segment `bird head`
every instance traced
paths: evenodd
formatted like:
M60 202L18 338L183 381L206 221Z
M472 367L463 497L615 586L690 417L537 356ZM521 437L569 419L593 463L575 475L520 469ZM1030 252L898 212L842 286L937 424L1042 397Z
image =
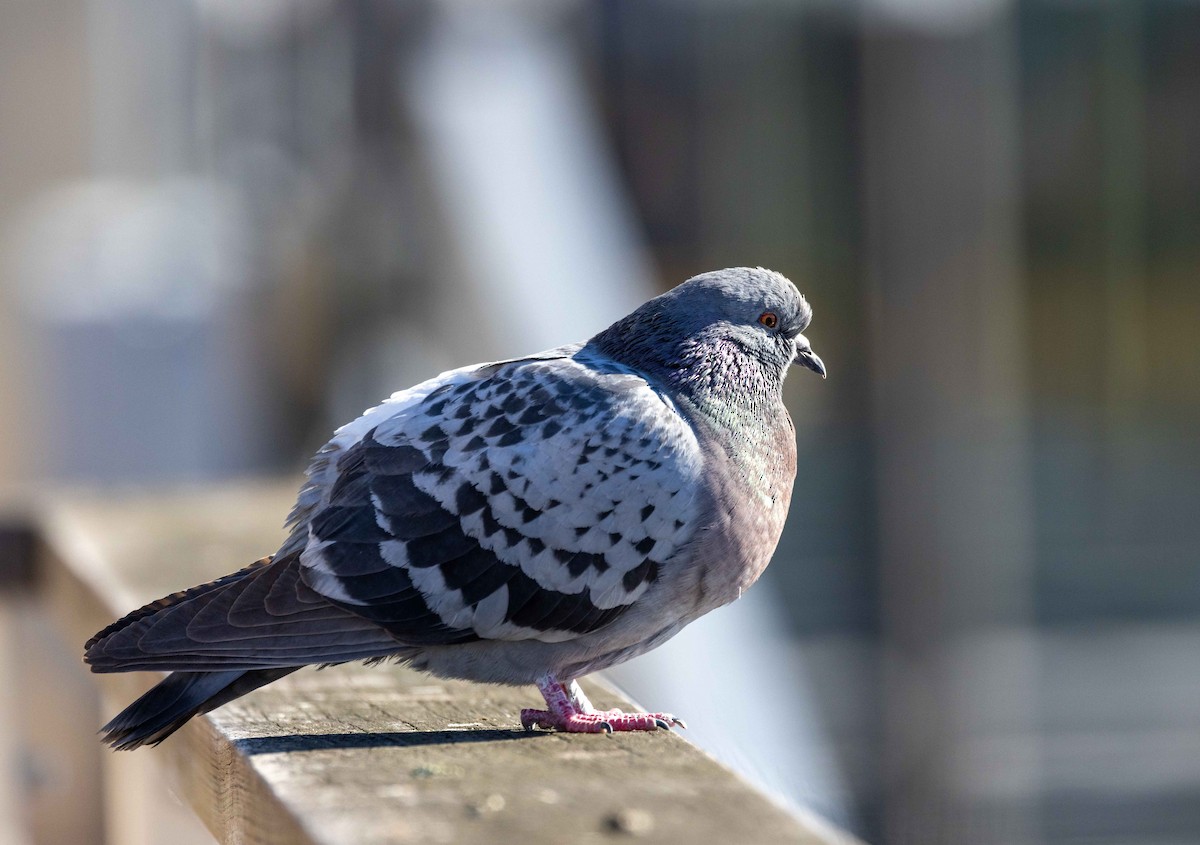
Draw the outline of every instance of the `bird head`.
M812 309L790 280L775 271L745 267L720 270L698 275L649 302L593 339L591 343L613 358L650 372L665 374L669 380L727 381L747 372L780 385L790 366L796 363L826 377L825 366L802 333L812 320Z
M790 280L779 273L761 268L728 268L699 275L680 285L662 298L673 300L672 307L688 312L697 335L709 338L725 338L766 365L778 368L782 374L792 364L802 365L825 378L826 372L823 362L813 351L807 338L802 333L812 321L812 308Z

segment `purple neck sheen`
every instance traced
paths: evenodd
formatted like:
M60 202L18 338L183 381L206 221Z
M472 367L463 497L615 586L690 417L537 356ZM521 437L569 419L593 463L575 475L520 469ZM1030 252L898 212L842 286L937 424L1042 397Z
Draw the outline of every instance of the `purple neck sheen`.
M751 354L723 331L719 323L704 324L680 319L666 308L648 307L629 315L594 337L585 347L635 370L666 388L673 398L694 407L715 422L740 425L748 418L763 418L782 405L781 389L784 372Z

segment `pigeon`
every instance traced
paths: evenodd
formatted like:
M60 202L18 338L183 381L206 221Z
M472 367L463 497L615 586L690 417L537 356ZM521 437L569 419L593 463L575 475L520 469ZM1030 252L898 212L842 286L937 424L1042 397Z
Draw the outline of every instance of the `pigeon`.
M500 684L536 684L546 708L521 711L523 728L592 733L669 729L684 722L671 714L596 710L576 680L659 646L696 618L739 597L768 565L784 525L796 471L794 427L782 401L782 384L793 363L825 376L825 366L802 333L811 321L811 307L788 278L761 268L732 268L698 275L646 303L589 340L534 355L453 370L396 394L338 430L313 459L286 525L290 533L276 553L229 575L152 602L105 628L85 643L85 661L95 673L160 670L171 673L102 728L103 739L118 750L159 743L192 718L310 664L395 660L437 676Z

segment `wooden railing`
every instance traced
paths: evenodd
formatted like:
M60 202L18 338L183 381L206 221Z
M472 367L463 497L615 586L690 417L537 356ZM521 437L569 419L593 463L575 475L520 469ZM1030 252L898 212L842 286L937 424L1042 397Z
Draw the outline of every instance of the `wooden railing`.
M539 699L535 690L444 681L398 667L345 666L299 672L193 721L158 748L120 754L103 749L94 732L101 722L158 679L152 674L89 676L79 657L80 646L94 631L143 602L232 570L274 549L294 485L245 484L164 494L49 495L0 522L0 590L4 592L6 674L23 680L10 701L2 734L23 737L11 751L26 761L13 804L30 843L184 844L216 840L225 843L487 843L491 845L620 841L699 843L842 843L854 841L818 821L789 813L675 733L597 735L527 734L518 727L517 712ZM631 706L601 682L584 682L590 696L604 706Z

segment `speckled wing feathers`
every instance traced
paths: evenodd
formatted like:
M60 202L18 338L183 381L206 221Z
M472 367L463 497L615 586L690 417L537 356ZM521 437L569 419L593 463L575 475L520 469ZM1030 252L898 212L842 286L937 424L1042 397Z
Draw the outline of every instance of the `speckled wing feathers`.
M402 643L417 645L488 639L561 641L604 627L634 602L660 577L660 569L693 536L700 464L699 446L690 427L669 402L640 377L606 362L564 358L529 359L448 374L397 396L344 431L313 471L321 502L309 502L301 574L307 585L337 605L387 628Z

